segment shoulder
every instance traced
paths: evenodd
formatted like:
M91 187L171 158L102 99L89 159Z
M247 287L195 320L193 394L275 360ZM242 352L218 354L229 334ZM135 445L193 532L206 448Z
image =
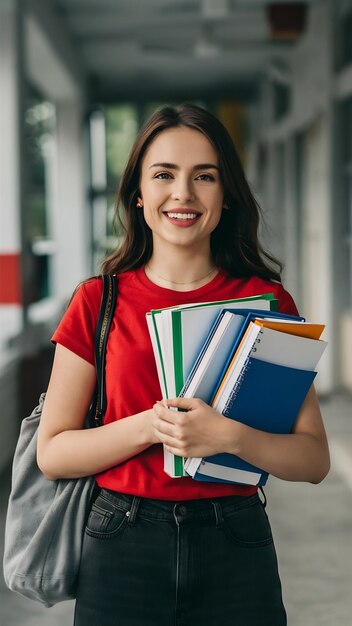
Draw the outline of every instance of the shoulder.
M101 297L102 291L102 281L100 277L96 276L83 281L77 287L74 293L74 298L77 294L78 297L86 299L89 302L93 302Z
M93 313L97 312L100 305L102 293L102 281L100 277L93 277L79 283L74 291L69 304L69 308L76 308L78 307L89 310Z
M278 282L279 281L270 280L269 283L272 287L273 292L275 296L279 302L279 311L283 313L287 313L293 315L299 315L299 313L295 302L292 296L285 288L282 283Z
M256 276L252 276L244 280L245 284L246 295L257 295L267 293L273 293L274 297L279 301L279 312L286 313L293 315L298 315L298 311L294 300L289 292L285 288L281 282L270 279L266 279Z
M52 341L62 345L90 363L94 366L94 340L96 329L96 325L99 312L102 290L102 280L99 278L92 278L79 284L75 290L70 302L57 328L52 337Z

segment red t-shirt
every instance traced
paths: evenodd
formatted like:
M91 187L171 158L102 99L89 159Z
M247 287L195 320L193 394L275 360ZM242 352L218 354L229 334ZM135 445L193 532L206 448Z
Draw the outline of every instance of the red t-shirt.
M118 285L117 305L109 336L106 357L106 388L108 403L105 418L105 424L151 408L155 401L161 399L161 393L145 316L148 311L181 304L238 298L272 292L279 300L279 311L297 315L297 310L292 298L279 283L264 280L257 277L241 279L230 277L221 270L213 280L201 288L185 292L181 292L163 288L150 281L142 269L121 274L117 277ZM196 481L189 477L171 478L163 470L163 450L161 444L156 444L133 457L97 475L98 486L113 490L142 497L169 500L182 500L235 495L252 495L257 487ZM59 343L94 365L94 337L101 297L102 283L101 279L92 279L80 287L69 306L52 338L53 342Z

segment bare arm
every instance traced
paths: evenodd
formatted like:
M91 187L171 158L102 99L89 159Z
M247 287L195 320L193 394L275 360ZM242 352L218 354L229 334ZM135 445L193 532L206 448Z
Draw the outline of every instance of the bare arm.
M51 377L45 400L38 436L37 458L39 467L49 480L61 477L79 477L101 472L137 454L156 442L151 425L153 410L145 411L98 428L84 429L84 422L92 397L95 385L95 367L69 350L57 344Z
M170 451L181 456L201 457L222 452L232 453L274 475L285 480L318 483L327 475L330 465L328 444L314 387L312 386L301 408L292 433L287 435L266 433L247 426L239 422L225 417L200 400L179 398L167 402L168 406L175 406L185 409L189 409L187 413L174 412L159 403L154 406L155 413L154 425L157 435L166 445Z

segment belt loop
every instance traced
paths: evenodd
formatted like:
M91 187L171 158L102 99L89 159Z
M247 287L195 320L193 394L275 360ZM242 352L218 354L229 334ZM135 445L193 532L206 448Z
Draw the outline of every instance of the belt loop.
M260 499L262 503L264 509L265 509L267 504L267 499L264 490L262 486L259 486L259 489L262 495L263 499L261 497Z
M139 506L140 502L140 498L136 496L133 496L133 498L131 506L129 513L129 518L128 523L132 525L135 523L136 516Z
M214 508L215 518L216 522L216 526L220 526L223 522L223 517L221 505L219 501L217 500L212 500L211 502Z

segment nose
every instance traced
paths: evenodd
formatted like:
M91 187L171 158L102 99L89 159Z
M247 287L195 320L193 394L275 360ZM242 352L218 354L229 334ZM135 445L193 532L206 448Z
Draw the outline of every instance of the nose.
M172 192L172 199L176 201L176 200L180 202L185 202L190 201L194 199L194 194L192 186L192 182L186 177L180 177L175 180L174 186Z

